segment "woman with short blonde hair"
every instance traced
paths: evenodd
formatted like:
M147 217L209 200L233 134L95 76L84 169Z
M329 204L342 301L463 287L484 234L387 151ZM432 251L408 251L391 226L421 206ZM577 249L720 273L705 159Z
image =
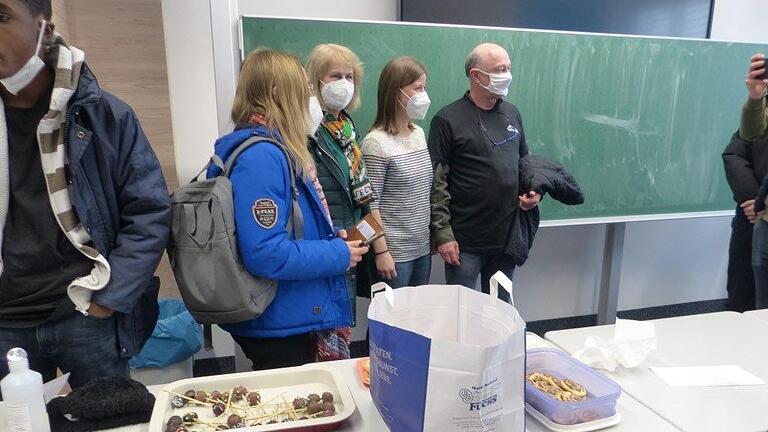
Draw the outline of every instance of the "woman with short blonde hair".
M363 65L358 56L347 47L334 44L319 44L311 51L307 63L308 78L323 109L324 117L320 127L309 143L310 150L315 160L318 178L325 193L334 225L344 228L353 226L370 212L369 204L375 199L359 145L360 135L349 114L360 105L360 93L363 77ZM370 296L369 286L373 283L373 259L367 256L354 272L347 275L350 303L354 309L357 295Z
M342 65L348 68L347 73L340 73L333 71L332 77L338 79L342 77L347 78L350 73L353 90L349 102L342 107L326 105L321 95L317 95L325 112L338 112L342 110L355 111L361 105L360 91L363 79L363 65L357 55L347 47L335 44L319 44L310 53L307 65L307 74L314 89L319 89L322 94L322 88L332 82L324 78L333 70L334 66Z
M237 129L215 142L215 154L224 161L252 136L270 139L248 146L237 158L230 174L232 185L236 228L240 256L245 267L252 275L277 281L277 290L272 302L261 315L254 319L234 324L221 324L222 328L229 331L251 361L255 370L301 365L315 360L313 333L351 325L354 317L347 299L344 275L347 270L356 266L368 249L335 236L328 211L312 181L314 162L306 146L306 137L319 126L311 121L309 84L299 60L293 55L267 49L258 49L248 55L242 66L231 113ZM293 181L298 191L297 202L303 217L303 229L288 229L288 222L293 216ZM212 164L208 170L208 178L220 175L222 169Z
M379 79L377 113L373 127L363 141L362 149L376 198L371 205L372 213L381 223L387 233L387 238L378 240L373 246L379 275L393 287L426 285L429 281L431 266L430 241L430 193L432 182L432 167L424 132L414 122L425 118L430 105L430 100L426 92L426 71L423 65L413 57L397 57L386 64Z

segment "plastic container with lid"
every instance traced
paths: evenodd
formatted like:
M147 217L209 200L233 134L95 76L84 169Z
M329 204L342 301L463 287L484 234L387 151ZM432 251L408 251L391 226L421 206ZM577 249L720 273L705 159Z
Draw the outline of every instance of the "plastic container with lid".
M44 400L43 387L43 382L41 374L29 369L29 363L26 351L21 348L12 348L7 355L9 374L0 381L0 391L4 402L9 431L20 432L50 432L49 422Z
M555 423L563 425L571 425L589 422L610 417L616 414L616 403L621 393L621 387L616 383L565 353L557 349L544 348L527 351L526 376L534 372L545 373L561 379L570 379L582 385L586 390L588 395L587 399L577 402L566 402L558 400L537 388L526 380L525 387L525 401L542 414Z

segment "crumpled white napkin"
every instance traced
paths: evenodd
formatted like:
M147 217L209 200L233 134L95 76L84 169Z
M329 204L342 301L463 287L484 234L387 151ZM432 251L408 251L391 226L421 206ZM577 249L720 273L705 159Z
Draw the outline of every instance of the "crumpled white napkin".
M44 399L46 404L52 399L58 396L61 392L64 387L68 382L68 379L71 373L67 373L43 384L43 388L44 394Z
M583 348L571 356L594 368L603 369L613 372L620 365L626 368L633 368L643 363L651 351L656 350L655 324L652 322L617 319L614 328L614 337L610 340L590 335L586 338Z

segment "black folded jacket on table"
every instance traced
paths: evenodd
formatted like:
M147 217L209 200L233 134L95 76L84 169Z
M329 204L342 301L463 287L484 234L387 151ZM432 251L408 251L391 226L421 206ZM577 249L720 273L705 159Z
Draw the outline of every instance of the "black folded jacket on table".
M96 379L74 390L67 396L55 398L48 403L47 408L52 432L83 432L96 431L143 423L147 423L150 419L155 400L154 396L148 391L144 385L131 379L118 377L109 377Z

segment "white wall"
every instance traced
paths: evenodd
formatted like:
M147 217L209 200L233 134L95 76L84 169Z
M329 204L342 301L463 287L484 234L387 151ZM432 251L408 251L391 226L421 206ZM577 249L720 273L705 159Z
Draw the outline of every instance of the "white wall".
M730 217L714 217L710 218L628 223L624 245L618 309L623 310L723 298L727 295L725 290L728 242L730 233ZM597 313L598 292L600 283L605 232L605 224L540 228L528 262L516 271L514 279L514 294L516 306L527 321L593 314ZM432 283L443 283L443 262L436 256L433 260ZM368 302L358 297L358 323L364 318ZM365 328L355 330L355 338L365 338Z
M711 38L716 40L741 42L764 43L768 42L768 30L765 25L768 18L768 1L762 0L715 0Z
M210 153L212 143L219 135L216 113L216 94L213 84L215 80L214 71L209 0L163 0L162 5L168 79L170 96L172 121L177 174L180 185L187 182L201 169Z
M287 0L268 2L256 0L238 0L239 12L243 15L262 15L285 16L313 18L350 19L379 20L384 21L393 21L397 19L396 10L398 0Z
M209 156L214 138L226 130L226 114L234 87L234 73L237 63L232 61L238 38L231 33L236 26L234 21L220 23L222 16L233 19L241 14L377 20L395 20L397 0L332 0L266 2L258 0L163 0L163 7L178 177L183 180L194 174ZM728 217L632 223L627 227L623 260L619 310L725 297L725 274L730 227ZM596 313L605 225L541 228L528 263L515 275L515 296L517 304L526 320L535 320ZM739 41L767 41L768 3L764 0L717 0L712 38ZM434 259L433 282L442 282L443 272L439 259ZM360 300L357 317L364 318L368 302ZM355 331L357 340L364 336L364 324ZM233 349L229 348L217 355L231 355ZM212 13L209 1L214 4Z

